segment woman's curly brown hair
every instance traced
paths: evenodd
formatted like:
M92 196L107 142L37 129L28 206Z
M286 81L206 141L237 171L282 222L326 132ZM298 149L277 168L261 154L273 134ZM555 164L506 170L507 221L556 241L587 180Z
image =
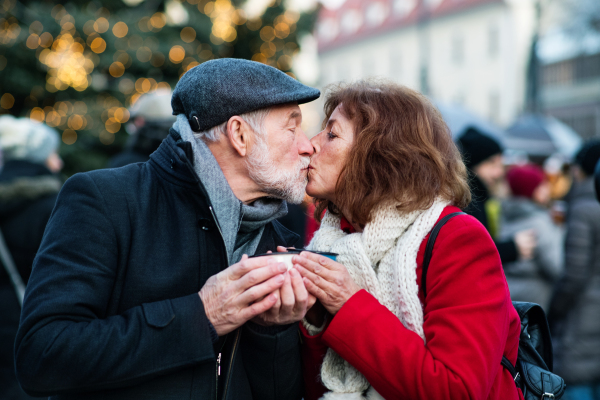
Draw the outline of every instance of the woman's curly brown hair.
M375 80L364 80L355 83L330 86L326 93L324 127L337 106L341 104L341 112L353 123L355 140L336 184L336 205L325 199L316 199L315 217L319 220L325 209L339 216L339 210L347 210L353 223L363 226L370 222L372 210L378 205L390 201L395 202L400 211L408 212L428 209L439 195L459 208L467 207L471 199L467 178L467 171L449 130L440 113L425 96L409 88L390 82Z

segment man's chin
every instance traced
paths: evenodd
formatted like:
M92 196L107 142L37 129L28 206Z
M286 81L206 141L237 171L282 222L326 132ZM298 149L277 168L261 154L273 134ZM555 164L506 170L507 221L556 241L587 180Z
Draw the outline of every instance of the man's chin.
M289 195L288 196L287 195L285 200L289 203L294 204L301 204L303 201L305 196L306 182L305 180L303 183L294 188L295 190L291 191Z

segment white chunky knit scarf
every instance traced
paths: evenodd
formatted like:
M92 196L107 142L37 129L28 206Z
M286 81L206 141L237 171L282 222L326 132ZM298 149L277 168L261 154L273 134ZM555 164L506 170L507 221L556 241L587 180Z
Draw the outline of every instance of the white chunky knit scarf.
M399 212L393 204L381 206L374 211L372 220L365 227L362 233L345 234L340 227L340 218L326 213L319 228L307 249L338 253L337 261L345 266L358 286L366 290L375 297L395 315L406 328L416 333L425 341L423 329L423 311L418 295L418 286L416 280L416 258L421 243L433 227L444 209L449 203L438 198L429 209L406 213ZM327 352L321 368L321 381L330 390L322 399L326 400L373 399L383 399L370 385L364 376L330 348Z

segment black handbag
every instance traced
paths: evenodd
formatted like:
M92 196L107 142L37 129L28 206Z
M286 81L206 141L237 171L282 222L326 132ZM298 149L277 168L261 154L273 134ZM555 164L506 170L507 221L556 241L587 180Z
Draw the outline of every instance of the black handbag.
M501 364L511 373L516 385L523 393L525 400L562 399L566 386L563 379L552 372L553 366L553 354L549 326L544 311L538 304L513 301L513 305L520 317L521 325L517 362L515 367L506 357L502 357ZM427 242L422 269L421 285L424 297L426 297L426 277L435 241L443 225L454 216L465 214L464 212L457 212L448 215L441 219L434 227Z

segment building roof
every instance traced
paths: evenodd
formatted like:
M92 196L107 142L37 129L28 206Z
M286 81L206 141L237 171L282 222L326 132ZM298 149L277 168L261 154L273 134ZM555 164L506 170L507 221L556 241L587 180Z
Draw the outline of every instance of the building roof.
M343 5L335 9L322 8L318 18L317 29L318 48L321 53L365 38L379 35L386 32L413 25L433 19L475 8L484 5L492 3L503 3L505 0L346 0Z

